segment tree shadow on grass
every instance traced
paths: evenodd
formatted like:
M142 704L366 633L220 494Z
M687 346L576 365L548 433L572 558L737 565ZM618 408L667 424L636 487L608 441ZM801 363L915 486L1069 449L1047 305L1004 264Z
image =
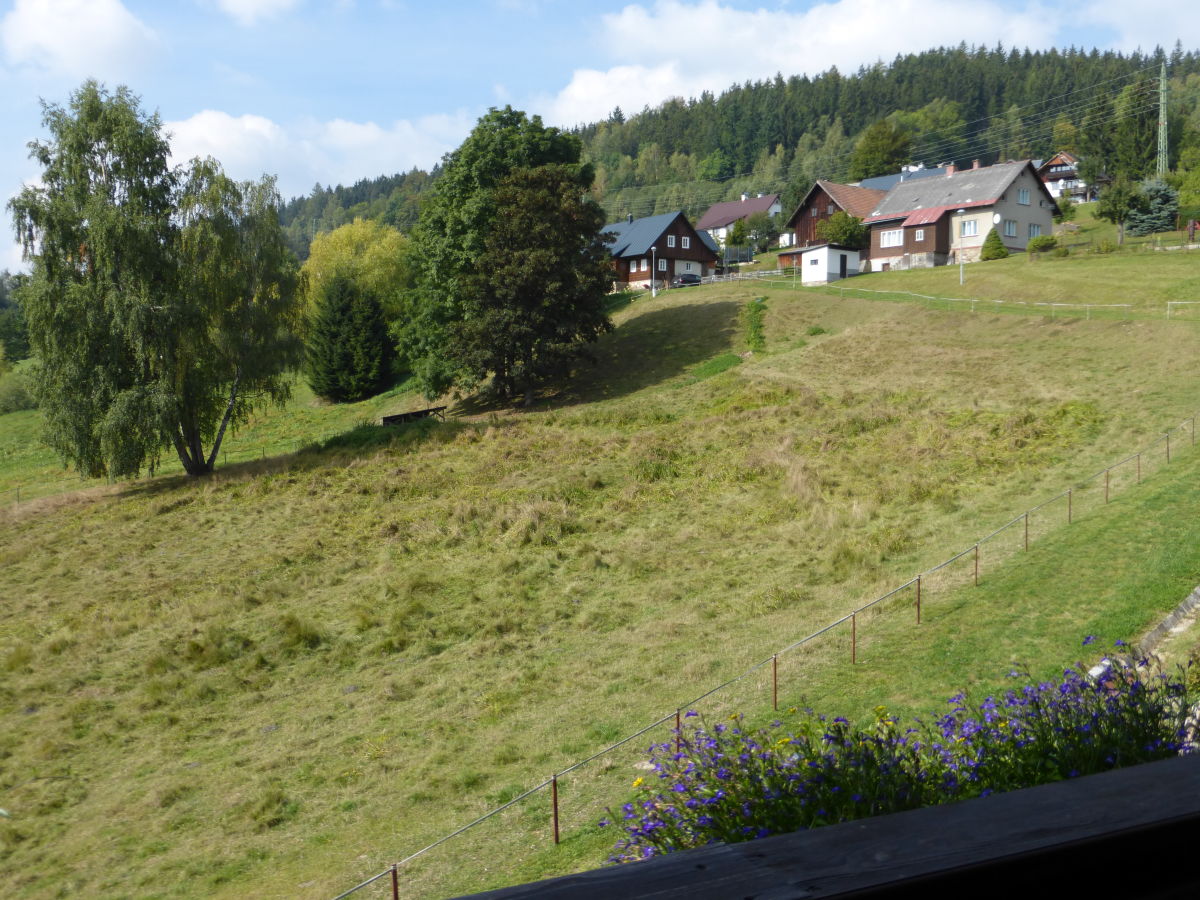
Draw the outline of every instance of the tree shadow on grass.
M594 359L579 366L573 377L550 401L551 405L564 406L622 397L667 381L733 347L738 328L739 301L722 300L652 309L628 319L590 348Z

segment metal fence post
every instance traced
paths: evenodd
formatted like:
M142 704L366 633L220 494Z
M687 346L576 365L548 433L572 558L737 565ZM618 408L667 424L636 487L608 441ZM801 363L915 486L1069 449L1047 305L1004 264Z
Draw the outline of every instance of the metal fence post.
M1110 487L1110 469L1105 469L1105 501L1106 505L1109 501Z
M1141 454L1140 451L1137 455L1137 484L1141 484Z
M1068 488L1067 494L1068 500L1068 524L1071 524L1073 519L1073 493L1071 488Z
M921 605L922 583L922 576L918 575L916 578L916 624L921 625Z
M559 805L558 792L557 775L553 775L551 780L552 796L553 839L556 846L560 843Z
M398 873L398 865L394 863L391 867L391 874L392 894L393 900L399 900Z
M681 710L677 708L675 716L675 731L676 735L675 740L675 745L676 753L681 752L681 731L682 727L681 722Z
M778 711L778 653L772 656L772 679L773 701L773 710Z
M852 665L856 663L856 650L857 646L856 627L856 613L851 615L852 629Z
M1165 433L1166 441L1166 460L1168 464L1170 461L1170 432Z
M979 544L977 543L974 548L974 585L977 587L979 583Z

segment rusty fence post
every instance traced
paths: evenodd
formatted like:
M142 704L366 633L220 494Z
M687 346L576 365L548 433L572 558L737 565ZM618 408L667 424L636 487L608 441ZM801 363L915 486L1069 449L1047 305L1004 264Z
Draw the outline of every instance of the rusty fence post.
M916 624L921 625L921 610L922 588L922 576L918 575L916 578Z
M974 548L974 585L977 587L979 583L979 544L977 543Z
M552 796L553 839L556 846L560 843L559 805L557 775L553 775L551 780Z
M1141 453L1139 452L1136 457L1137 461L1137 484L1141 484Z
M778 711L778 653L772 656L772 682L773 704L773 710Z
M1029 515L1028 511L1024 515L1024 548L1026 552L1029 550Z
M1168 464L1170 461L1170 432L1165 433L1166 441L1166 460Z
M1067 494L1068 500L1068 524L1071 524L1073 520L1073 489L1068 488Z
M856 663L857 640L856 627L856 622L857 614L853 613L851 617L852 629L852 665Z
M391 874L392 896L393 900L399 900L398 873L398 865L394 862L391 867Z
M1110 469L1105 469L1105 503L1108 504L1109 502L1110 488Z
M681 752L681 731L682 727L681 722L681 710L677 708L675 716L675 745L676 753Z

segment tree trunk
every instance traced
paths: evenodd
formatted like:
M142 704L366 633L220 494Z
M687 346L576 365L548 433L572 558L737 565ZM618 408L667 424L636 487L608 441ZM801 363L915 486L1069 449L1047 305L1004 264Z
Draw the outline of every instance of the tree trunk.
M205 474L208 470L205 466L202 456L192 455L196 442L185 439L182 429L177 427L172 435L173 441L177 454L186 473L194 477Z
M238 394L240 381L240 367L236 367L235 372L235 377L232 384L229 399L220 425L214 441L210 455L207 462L207 470L212 471L227 427L233 412Z

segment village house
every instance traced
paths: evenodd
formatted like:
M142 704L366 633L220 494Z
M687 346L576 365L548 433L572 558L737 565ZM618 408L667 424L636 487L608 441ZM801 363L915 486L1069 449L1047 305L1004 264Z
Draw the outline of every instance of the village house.
M714 274L719 250L710 234L694 229L681 210L638 219L628 216L625 220L606 225L604 231L616 237L609 249L614 261L616 284L649 289L653 285L662 287L681 275L696 275L702 277Z
M976 262L987 234L994 226L1007 249L1021 252L1032 237L1052 234L1053 217L1058 207L1029 160L958 170L949 165L946 175L898 183L863 220L870 228L869 264L873 271L938 266L959 261Z
M795 235L792 246L798 248L827 243L817 232L817 225L827 220L835 213L840 211L861 219L869 215L884 197L887 192L857 186L818 180L805 196L785 226ZM784 260L781 253L780 265L793 265L797 261L792 259Z
M1037 166L1037 173L1046 186L1049 193L1056 201L1065 200L1075 203L1087 202L1096 199L1096 191L1094 186L1090 186L1078 176L1078 160L1072 153L1060 151Z
M772 218L781 212L780 194L776 193L766 195L759 193L755 198L746 193L742 193L740 199L718 203L710 207L697 223L696 228L710 233L721 247L727 242L728 235L736 221L747 219L756 212L764 212Z

